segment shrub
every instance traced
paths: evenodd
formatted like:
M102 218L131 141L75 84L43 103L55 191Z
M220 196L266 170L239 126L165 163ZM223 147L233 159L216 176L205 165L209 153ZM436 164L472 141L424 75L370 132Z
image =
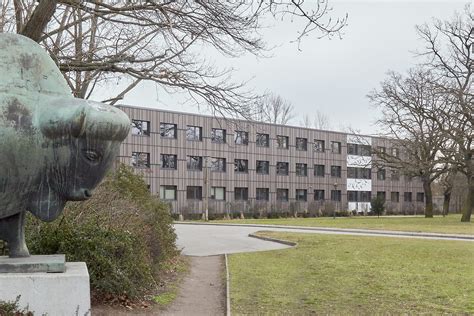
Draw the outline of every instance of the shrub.
M384 203L385 205L385 201L382 197L378 196L376 197L374 197L371 201L371 209L372 213L378 215L376 216L380 216L384 212L385 208Z
M20 309L18 304L21 296L17 296L15 301L11 302L0 301L0 315L3 316L33 316L32 312L28 311L28 309Z
M86 261L89 271L92 290L95 298L110 295L126 295L131 298L140 296L156 285L156 277L160 270L163 262L179 253L175 244L176 237L167 205L151 196L141 176L135 174L131 168L121 165L114 171L98 187L90 200L82 202L68 203L62 216L53 223L44 223L30 216L28 221L27 238L31 253L42 254L65 253L68 261Z

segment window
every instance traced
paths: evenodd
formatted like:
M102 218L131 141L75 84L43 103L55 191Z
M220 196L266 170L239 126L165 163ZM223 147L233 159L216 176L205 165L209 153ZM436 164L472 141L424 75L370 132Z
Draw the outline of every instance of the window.
M277 135L277 148L282 149L288 149L289 147L289 138L290 137L286 136Z
M211 133L211 141L214 143L226 143L226 131L227 130L223 129L212 128Z
M391 202L398 203L399 201L399 192L391 192Z
M203 158L199 156L188 156L187 159L187 169L189 170L202 171L203 162Z
M176 198L177 186L163 185L164 186L160 186L160 198L163 200L176 200Z
M132 166L138 168L150 168L150 155L149 153L141 152L132 152Z
M323 201L325 199L324 194L325 196L325 191L323 190L314 190L314 200L317 201Z
M268 134L258 133L256 135L256 146L261 147L269 147L269 136Z
M186 139L190 141L202 141L202 127L196 126L192 126L188 125L186 131Z
M416 198L418 203L419 202L424 202L424 193L422 192L418 192Z
M399 157L399 149L397 148L391 148L391 155L394 157Z
M211 187L211 193L210 198L216 200L225 200L225 187Z
M348 143L347 146L348 154L351 155L367 156L371 156L371 146L367 145L357 144Z
M303 151L307 151L307 138L296 138L296 150Z
M336 154L340 154L341 152L341 142L337 142L333 141L331 143L331 152Z
M256 188L256 200L260 200L267 201L269 200L269 189L267 188Z
M391 175L391 180L394 181L399 181L400 177L400 174L398 170L392 170Z
M149 121L137 120L132 120L132 135L137 135L150 136L150 123Z
M194 200L202 200L202 187L200 186L187 186L187 199Z
M347 178L354 179L371 179L371 169L369 168L362 168L352 167L348 167L347 170Z
M341 176L341 166L331 166L331 177L335 177L340 178Z
M168 123L160 123L160 133L161 137L166 138L173 138L173 139L177 138L177 126L176 124Z
M316 140L315 138L314 143L314 151L317 152L324 152L325 150L325 141L323 140Z
M211 157L210 160L210 167L211 171L216 172L225 172L226 170L226 159L224 158Z
M277 169L276 172L277 175L288 175L289 173L289 163L287 162L277 162L276 169Z
M307 164L301 163L296 163L296 175L299 176L307 176Z
M246 187L238 187L234 188L234 200L245 201L249 200L248 199L248 188Z
M277 201L288 201L289 199L289 190L287 189L277 189Z
M377 150L379 155L384 155L386 152L386 147L381 146L377 146Z
M269 161L263 161L257 160L256 163L256 173L259 174L269 174Z
M323 165L314 165L314 176L319 177L324 177L325 175L325 166Z
M177 169L177 155L167 154L161 154L161 168L166 169Z
M235 165L234 170L235 172L246 173L248 172L248 160L244 159L235 159Z
M334 201L341 201L341 190L331 190L331 200Z
M379 169L377 172L377 180L385 180L386 178L386 173L385 169Z
M242 145L248 145L248 132L244 131L235 131L235 132L234 138L235 144Z
M407 202L412 202L412 192L404 192L404 201Z
M370 202L371 200L371 192L369 191L347 191L348 199L349 202Z
M305 189L296 189L296 197L295 195L296 201L307 201L307 190Z
M379 198L383 200L384 202L386 199L386 192L384 191L377 191L377 198Z

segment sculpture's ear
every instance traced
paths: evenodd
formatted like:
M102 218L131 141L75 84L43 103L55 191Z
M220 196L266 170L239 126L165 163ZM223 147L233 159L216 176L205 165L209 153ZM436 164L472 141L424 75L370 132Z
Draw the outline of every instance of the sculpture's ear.
M66 104L71 102L65 102L62 104L53 104L49 106L46 106L40 116L40 120L39 124L41 131L45 137L51 138L53 139L63 137L69 135L77 138L83 135L86 127L87 111L86 107L82 104L72 102L74 104Z

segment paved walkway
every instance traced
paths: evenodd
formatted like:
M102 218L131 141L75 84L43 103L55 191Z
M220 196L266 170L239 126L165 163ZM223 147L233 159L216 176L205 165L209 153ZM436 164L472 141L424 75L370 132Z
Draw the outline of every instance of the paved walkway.
M176 299L168 309L160 314L168 316L173 315L179 316L200 315L225 315L226 308L225 297L225 265L223 256L210 256L206 257L192 257L190 262L191 270L189 274L181 285Z
M177 245L181 248L184 255L199 256L205 256L229 253L261 251L288 248L289 246L273 242L260 240L247 236L258 231L274 231L308 233L329 234L357 235L364 236L377 236L401 238L416 238L442 240L461 240L474 242L474 236L430 233L403 232L397 231L370 230L358 229L321 228L269 225L235 224L211 224L195 222L183 223L174 223L175 230L178 236Z

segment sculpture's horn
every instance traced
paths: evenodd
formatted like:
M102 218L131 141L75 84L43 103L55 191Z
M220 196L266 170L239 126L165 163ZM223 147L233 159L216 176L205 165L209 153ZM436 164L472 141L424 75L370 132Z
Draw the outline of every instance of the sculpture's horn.
M40 116L40 128L43 135L49 138L59 138L68 135L70 135L77 138L83 135L86 127L87 111L85 106L74 101L76 100L68 97L63 99L57 100L46 106L42 109L38 109L42 112Z
M131 125L130 120L124 112L117 108L102 103L72 98L66 98L64 99L58 99L43 109L40 118L40 125L42 133L49 138L56 138L70 135L77 138L82 137L88 137L105 140L122 141L127 137Z

